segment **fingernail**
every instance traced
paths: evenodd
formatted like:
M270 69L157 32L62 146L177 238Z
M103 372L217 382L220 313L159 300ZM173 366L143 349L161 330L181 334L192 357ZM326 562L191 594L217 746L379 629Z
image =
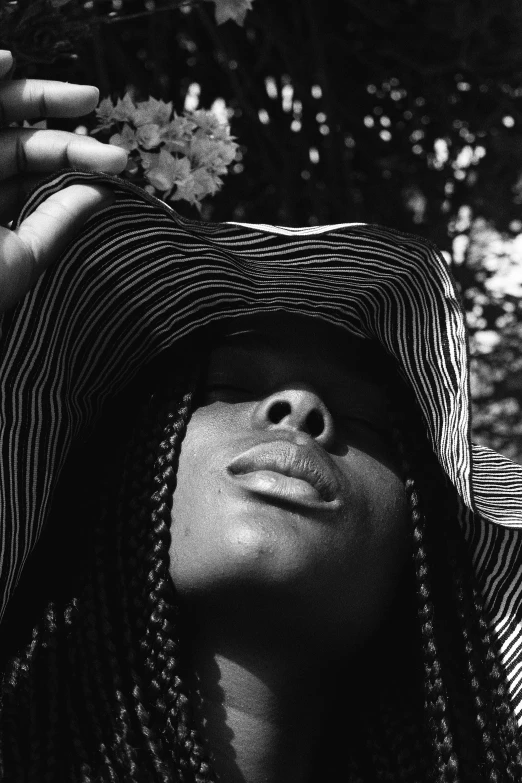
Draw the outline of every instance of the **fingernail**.
M8 70L2 78L8 81L12 76L16 67L16 62L15 58L9 50L0 50L0 55L8 55L11 59L11 64Z
M11 79L13 76L17 65L16 60L13 56L13 61L11 66L4 78L7 79Z
M124 156L127 160L129 156L129 151L123 148L118 145L110 143L106 145L111 151L113 154L116 150L120 153L119 154Z

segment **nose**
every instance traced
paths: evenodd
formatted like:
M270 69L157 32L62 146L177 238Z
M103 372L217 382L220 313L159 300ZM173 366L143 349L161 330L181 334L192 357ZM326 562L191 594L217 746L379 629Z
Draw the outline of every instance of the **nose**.
M253 426L258 429L281 429L292 430L306 433L324 447L330 446L334 439L334 423L333 418L327 407L320 397L312 390L304 387L298 388L293 387L281 390L260 401L253 412Z

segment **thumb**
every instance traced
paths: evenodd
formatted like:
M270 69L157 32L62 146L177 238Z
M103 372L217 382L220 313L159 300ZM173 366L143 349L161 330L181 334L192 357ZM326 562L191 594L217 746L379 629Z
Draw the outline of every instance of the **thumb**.
M72 185L54 194L47 199L14 231L0 227L0 313L13 306L29 289L48 266L55 261L79 232L85 221L99 210L111 204L114 199L112 191L104 187L91 185Z

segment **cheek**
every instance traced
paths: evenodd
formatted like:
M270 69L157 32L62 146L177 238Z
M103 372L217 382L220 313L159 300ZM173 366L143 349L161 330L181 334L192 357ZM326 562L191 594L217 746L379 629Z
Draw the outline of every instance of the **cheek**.
M352 449L349 463L343 465L347 483L346 502L333 519L324 520L304 518L277 507L237 497L224 480L224 444L231 442L241 427L241 422L213 414L209 406L194 413L182 445L172 512L171 576L179 594L186 598L229 598L232 591L235 601L252 589L259 596L268 596L274 609L287 622L303 623L304 630L331 644L348 644L355 631L364 640L374 631L392 600L410 549L409 514L403 485L392 469L360 451Z
M194 414L188 425L187 430L181 449L177 473L176 489L173 496L171 534L172 541L170 550L171 568L171 575L178 590L183 592L184 586L196 581L205 564L205 551L212 533L212 525L219 499L219 488L214 491L210 466L213 443L212 434L208 427L202 426L201 417ZM219 542L213 541L214 546Z
M391 468L360 453L358 479L354 492L359 506L357 517L364 521L355 530L350 524L350 516L344 520L343 530L348 532L344 539L345 555L344 581L339 586L339 609L340 615L349 608L354 618L359 618L360 626L368 632L375 630L384 614L393 601L404 569L410 557L412 545L410 513L403 483Z
M216 595L220 590L229 591L254 578L256 574L268 575L278 555L278 539L270 525L256 525L256 515L249 506L231 495L224 477L227 460L224 447L241 430L241 420L230 415L228 408L216 411L213 405L196 410L189 423L181 450L177 474L177 483L172 506L170 573L179 594L184 596L199 595Z

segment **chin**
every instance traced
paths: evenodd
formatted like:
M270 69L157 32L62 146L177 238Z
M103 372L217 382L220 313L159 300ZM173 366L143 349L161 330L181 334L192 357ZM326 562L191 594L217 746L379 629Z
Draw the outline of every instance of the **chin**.
M214 599L221 594L254 590L260 594L282 595L295 589L298 584L311 578L315 558L309 541L297 528L296 522L281 518L282 511L277 508L278 514L263 515L237 521L231 524L231 520L219 527L219 534L214 537L202 536L197 541L192 537L178 540L173 533L170 572L178 593L182 597L210 596Z

